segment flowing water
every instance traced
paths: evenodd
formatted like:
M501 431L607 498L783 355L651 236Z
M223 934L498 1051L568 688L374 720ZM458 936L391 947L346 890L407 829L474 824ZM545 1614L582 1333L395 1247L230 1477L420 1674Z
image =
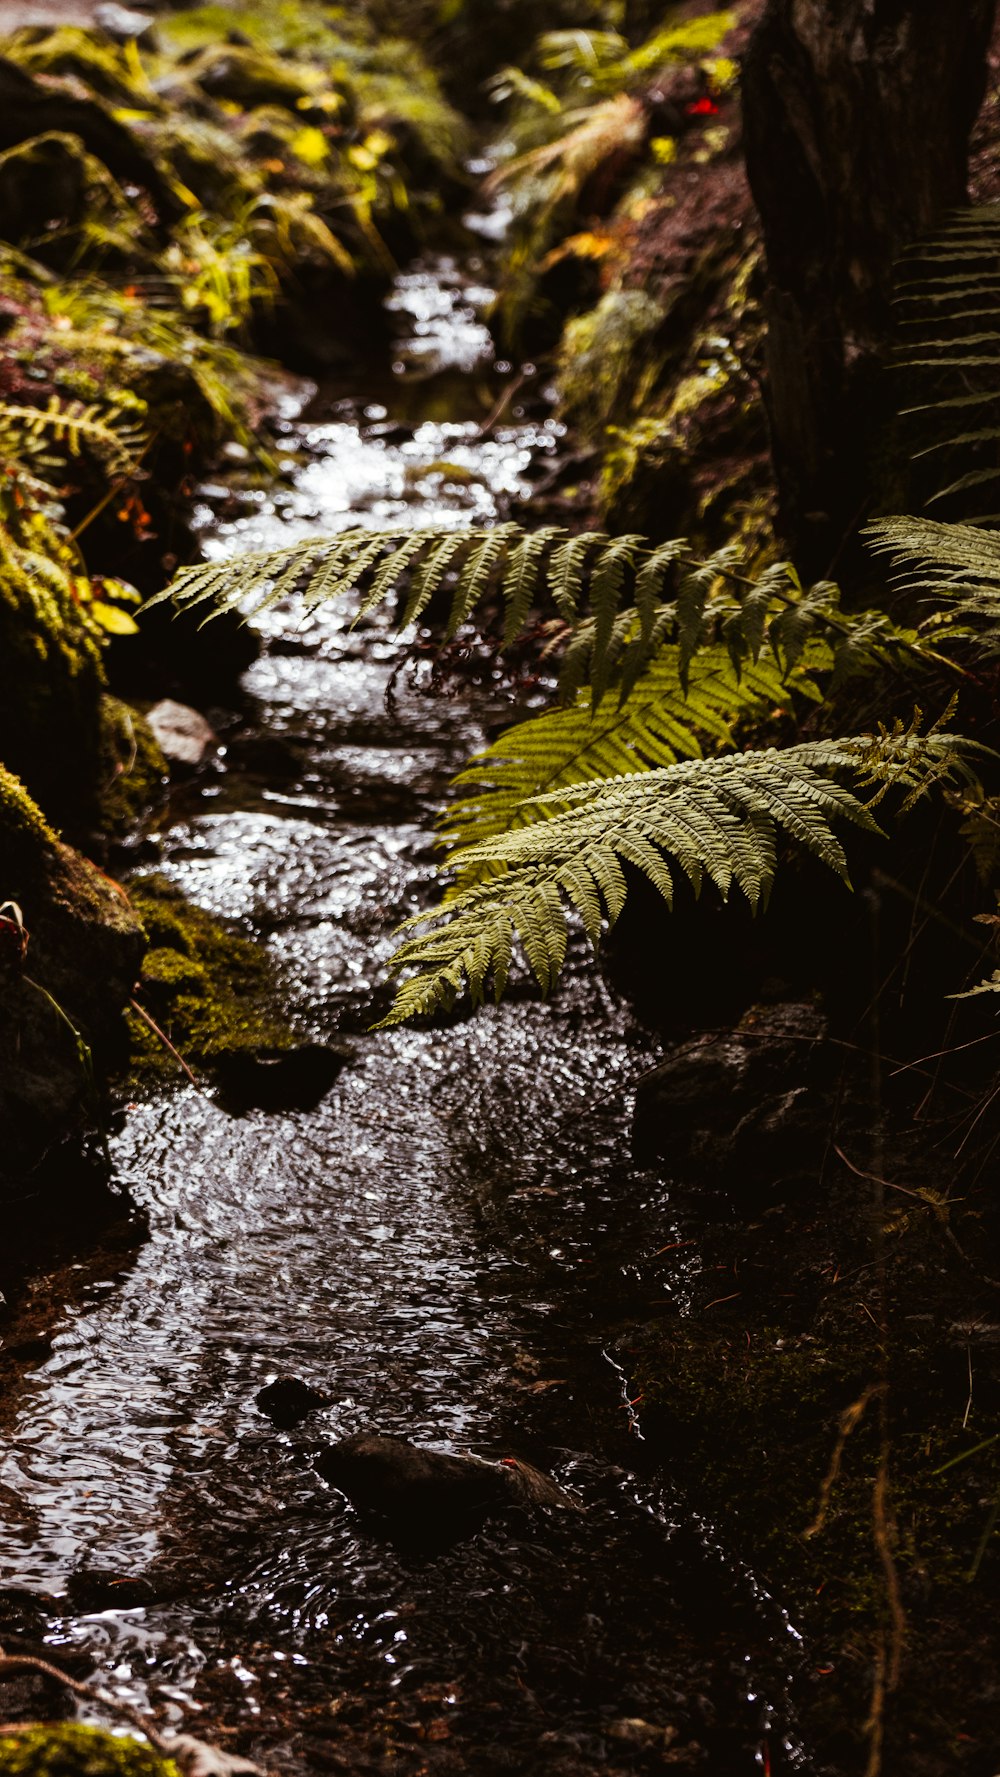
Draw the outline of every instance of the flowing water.
M681 1766L723 1773L813 1767L795 1737L787 1691L802 1656L793 1625L649 1461L629 1384L628 1324L656 1313L682 1314L698 1251L666 1281L653 1255L691 1231L666 1182L629 1164L630 1087L655 1050L595 973L573 968L551 1007L516 989L506 1004L446 1028L367 1034L393 924L426 896L433 873L431 819L449 775L478 741L487 697L428 699L402 674L391 714L383 694L401 647L378 620L352 630L347 612L269 614L264 654L245 676L242 706L227 735L226 766L178 806L160 838L160 868L193 897L269 943L304 1032L351 1043L352 1059L316 1110L236 1115L184 1083L130 1109L113 1145L117 1177L148 1217L149 1237L124 1268L95 1280L63 1319L49 1360L33 1372L0 1471L5 1496L23 1502L0 1532L1 1579L42 1599L52 1647L82 1652L112 1692L178 1725L245 1726L240 1748L282 1768L574 1772ZM208 548L218 554L360 522L388 526L489 521L558 445L558 427L509 405L497 419L498 378L474 272L442 260L401 278L393 302L400 344L379 398L322 400L285 423L296 466L274 492L207 490L203 516ZM497 1522L445 1553L407 1553L378 1538L309 1465L315 1443L366 1428L492 1456L518 1451L578 1491L586 1515ZM276 1432L254 1404L262 1385L286 1372L319 1386L332 1403L297 1432Z

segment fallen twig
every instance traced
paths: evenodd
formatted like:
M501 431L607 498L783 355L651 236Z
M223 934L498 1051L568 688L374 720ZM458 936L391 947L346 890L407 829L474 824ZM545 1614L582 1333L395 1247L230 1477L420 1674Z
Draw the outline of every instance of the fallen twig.
M54 1680L91 1705L97 1704L118 1714L138 1728L153 1747L165 1757L172 1756L165 1739L146 1717L130 1705L113 1698L93 1686L72 1678L54 1665L35 1656L16 1654L8 1655L0 1647L0 1681L18 1671L33 1671Z

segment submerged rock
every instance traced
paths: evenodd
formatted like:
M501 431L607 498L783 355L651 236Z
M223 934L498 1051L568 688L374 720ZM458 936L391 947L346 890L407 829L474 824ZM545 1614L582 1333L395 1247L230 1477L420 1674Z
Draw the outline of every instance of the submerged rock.
M360 1512L375 1514L387 1521L391 1529L418 1538L453 1541L472 1533L488 1516L516 1507L552 1506L581 1513L582 1504L549 1477L526 1462L510 1457L494 1463L470 1454L454 1455L416 1446L402 1439L362 1432L328 1448L314 1462L319 1473L342 1492Z
M157 1587L145 1577L119 1573L114 1570L83 1568L68 1577L67 1590L70 1601L77 1612L89 1614L113 1609L128 1610L148 1606L158 1601Z
M287 1049L263 1049L253 1052L238 1049L215 1057L214 1070L223 1104L236 1113L253 1108L276 1111L310 1110L314 1108L331 1089L349 1057L348 1050L317 1043L303 1043Z

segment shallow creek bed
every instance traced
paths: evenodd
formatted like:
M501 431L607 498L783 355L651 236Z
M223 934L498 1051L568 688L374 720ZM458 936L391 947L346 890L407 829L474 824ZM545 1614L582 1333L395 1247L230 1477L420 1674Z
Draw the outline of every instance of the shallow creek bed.
M462 695L429 701L401 673L392 711L384 691L402 650L377 621L352 630L348 612L288 609L267 618L263 656L245 673L239 710L219 713L226 750L219 766L178 799L157 841L156 868L194 900L268 944L299 1026L315 1040L348 1044L349 1061L315 1109L237 1114L182 1081L128 1106L112 1145L116 1178L146 1222L146 1238L114 1242L59 1277L65 1304L28 1358L0 1467L0 1632L37 1640L118 1697L278 1769L604 1772L674 1768L739 1773L828 1770L797 1720L796 1695L815 1681L817 1657L780 1601L736 1556L725 1522L704 1517L651 1454L630 1365L650 1362L628 1329L682 1316L707 1259L664 1169L629 1160L633 1085L657 1058L657 1045L600 978L573 968L551 1007L515 992L501 1008L447 1027L370 1035L371 991L396 921L415 908L432 875L431 812L479 733ZM201 520L210 552L221 553L348 525L488 521L558 441L554 423L510 409L491 425L499 383L473 268L443 261L407 273L392 299L401 341L388 388L361 398L322 390L287 427L308 461L279 491L207 489ZM578 1495L584 1514L502 1519L447 1551L409 1552L375 1535L311 1464L322 1443L365 1429L539 1464ZM294 1430L277 1431L255 1404L261 1388L284 1373L313 1384L330 1403Z

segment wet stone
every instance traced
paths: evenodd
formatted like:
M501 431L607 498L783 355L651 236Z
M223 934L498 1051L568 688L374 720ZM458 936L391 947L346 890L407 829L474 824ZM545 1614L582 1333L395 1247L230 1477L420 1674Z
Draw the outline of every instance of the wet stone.
M162 699L147 712L146 719L164 755L172 765L194 771L208 759L218 746L218 738L208 721L196 710L172 699Z
M292 1429L310 1414L329 1404L329 1397L297 1377L277 1377L256 1395L256 1406L279 1429Z
M142 1608L157 1601L157 1590L149 1580L141 1576L132 1576L94 1569L81 1570L70 1576L67 1587L69 1597L74 1609L89 1614L110 1609L122 1610Z
M349 1050L318 1043L308 1043L286 1050L233 1051L216 1056L213 1066L224 1106L237 1114L252 1108L276 1111L308 1110L317 1106L331 1089L350 1056Z
M126 43L133 41L142 42L151 38L155 21L146 13L107 0L107 3L97 4L94 10L94 22L107 35L117 42Z
M420 1538L453 1542L473 1533L492 1514L513 1508L545 1505L581 1512L581 1503L532 1465L511 1457L493 1463L473 1455L456 1455L415 1446L406 1440L362 1433L329 1447L314 1462L319 1473L347 1496L357 1510L384 1518L393 1529Z
M731 1188L772 1189L814 1175L820 1166L828 1134L833 1085L831 1054L825 1044L827 1028L824 1016L814 1004L796 1002L753 1008L734 1032L687 1045L645 1076L638 1086L633 1127L633 1154L641 1164L670 1163L671 1167Z

